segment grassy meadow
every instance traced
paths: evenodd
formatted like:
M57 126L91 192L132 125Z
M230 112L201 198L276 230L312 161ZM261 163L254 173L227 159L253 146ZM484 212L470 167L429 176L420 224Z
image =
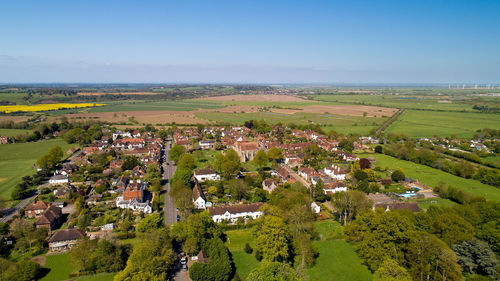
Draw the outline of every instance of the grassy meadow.
M35 170L33 166L39 158L48 152L52 148L60 145L65 153L69 148L77 146L73 144L68 144L61 139L53 139L44 141L26 143L4 144L0 145L0 196L10 200L10 194L15 185L20 182L23 176L34 174Z
M47 255L45 264L43 268L48 270L47 274L42 278L41 277L40 281L47 281L66 280L70 278L69 275L74 271L68 260L68 253L58 254Z
M374 157L376 161L373 166L389 167L388 168L395 171L398 168L402 168L408 177L419 180L423 183L431 187L437 186L439 182L443 182L451 186L469 193L485 197L487 200L496 201L500 201L500 189L487 185L475 180L462 178L430 167L399 159L389 156L381 154L360 154L359 156L367 158L368 157Z
M87 112L91 113L102 112L109 112L132 111L154 111L158 110L175 111L191 111L199 109L212 109L226 107L216 102L196 100L192 100L183 100L161 101L156 102L150 101L140 101L113 103L109 103L109 106L91 108Z
M415 110L406 110L398 119L390 125L386 132L401 133L407 134L413 137L418 137L447 136L454 134L462 138L469 138L473 137L477 130L485 128L500 129L500 114L453 112L423 111Z
M474 112L471 104L464 103L462 100L453 100L453 97L441 96L430 96L400 95L365 94L359 94L355 95L351 94L330 94L328 95L313 95L311 96L314 100L328 102L354 104L372 105L379 106L410 109L425 110L454 111L465 111Z
M0 136L14 137L15 136L23 134L22 135L32 132L30 131L32 130L16 129L0 129Z

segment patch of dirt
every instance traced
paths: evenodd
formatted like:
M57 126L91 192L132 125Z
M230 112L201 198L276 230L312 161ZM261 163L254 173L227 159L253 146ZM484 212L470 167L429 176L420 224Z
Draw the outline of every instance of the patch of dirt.
M219 101L238 101L269 102L313 102L302 98L301 97L289 95L265 94L257 94L253 95L249 94L250 95L233 95L221 96L201 98L200 100Z
M349 105L312 105L310 106L304 106L301 110L297 109L274 109L271 111L278 113L289 114L293 114L299 112L311 113L343 115L354 116L363 116L366 111L367 117L380 117L384 116L388 117L393 115L398 110L394 108L390 108L373 106Z
M31 260L37 263L41 266L43 267L45 265L46 261L46 256L35 256L37 257L33 257Z

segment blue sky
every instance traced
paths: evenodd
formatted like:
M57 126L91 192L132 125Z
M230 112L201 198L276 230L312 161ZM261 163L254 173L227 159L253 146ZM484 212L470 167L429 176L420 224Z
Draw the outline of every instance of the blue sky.
M295 83L448 83L457 82L480 83L500 83L500 1L441 1L437 0L401 1L238 1L126 1L100 0L22 1L0 1L0 82L149 82L172 83L180 82Z

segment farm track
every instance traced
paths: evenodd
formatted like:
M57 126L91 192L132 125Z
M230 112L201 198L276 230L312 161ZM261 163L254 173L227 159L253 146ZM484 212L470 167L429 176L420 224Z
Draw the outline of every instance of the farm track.
M404 113L405 109L399 109L394 115L381 125L381 127L377 129L376 133L374 134L378 137L395 121L396 121L399 116L401 116L402 113Z

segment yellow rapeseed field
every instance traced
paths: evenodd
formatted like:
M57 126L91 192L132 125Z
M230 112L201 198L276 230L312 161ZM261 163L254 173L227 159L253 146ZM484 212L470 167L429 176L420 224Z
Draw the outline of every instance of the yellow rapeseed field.
M0 106L0 112L10 113L13 112L26 112L47 111L63 109L81 108L88 107L103 106L106 104L86 103L55 103L53 104L48 104L26 105L18 105Z

